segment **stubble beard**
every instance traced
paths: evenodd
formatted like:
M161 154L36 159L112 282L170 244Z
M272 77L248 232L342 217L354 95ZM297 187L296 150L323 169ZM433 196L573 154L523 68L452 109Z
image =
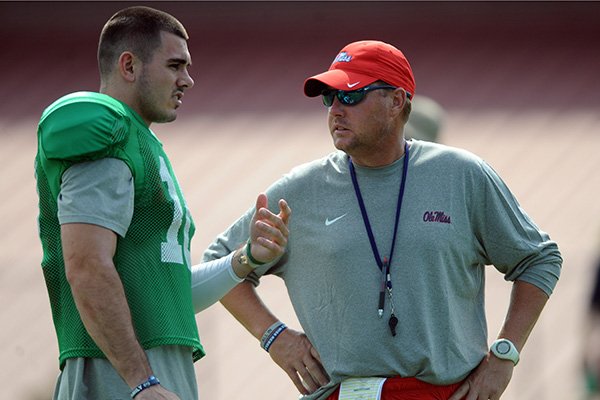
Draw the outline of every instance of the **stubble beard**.
M344 152L350 156L360 158L369 157L380 152L391 145L389 144L395 140L396 134L389 127L385 126L380 128L377 133L367 140L359 135L353 133L351 136L337 137L332 132L332 136L335 148Z
M157 123L166 123L174 121L176 119L177 115L175 111L171 112L165 109L161 109L160 105L162 102L157 94L153 89L153 84L147 79L144 73L140 78L138 89L138 100L140 112L144 119Z

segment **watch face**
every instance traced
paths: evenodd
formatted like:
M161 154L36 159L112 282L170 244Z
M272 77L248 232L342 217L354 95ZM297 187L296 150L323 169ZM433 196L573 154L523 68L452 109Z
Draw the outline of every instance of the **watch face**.
M510 350L511 347L509 343L505 342L499 342L498 344L497 342L496 348L497 352L501 354L508 354Z

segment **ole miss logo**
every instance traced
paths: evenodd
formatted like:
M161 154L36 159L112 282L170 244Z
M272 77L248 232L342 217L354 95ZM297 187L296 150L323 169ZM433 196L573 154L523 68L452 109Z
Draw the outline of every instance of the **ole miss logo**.
M451 218L448 214L447 216L443 211L426 211L423 215L423 221L426 222L430 222L445 223L450 224L451 222Z
M336 57L334 61L334 63L337 62L350 62L352 58L353 57L346 52L340 52Z

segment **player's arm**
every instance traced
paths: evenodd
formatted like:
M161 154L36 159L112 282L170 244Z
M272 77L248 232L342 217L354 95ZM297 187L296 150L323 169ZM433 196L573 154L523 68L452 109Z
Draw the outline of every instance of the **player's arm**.
M153 374L145 353L138 341L133 327L129 308L121 281L112 260L116 249L116 234L108 229L95 225L74 223L61 225L61 235L65 264L66 274L74 299L82 320L89 334L127 384L133 388ZM140 393L136 398L143 399L179 399L176 395L158 385L154 385Z
M145 353L138 342L132 324L131 315L120 278L113 263L113 258L116 248L116 234L110 230L96 225L74 223L61 225L61 234L67 279L71 287L74 299L82 320L89 334L130 387L134 387L152 374Z
M132 388L147 380L152 371L143 349L137 340L123 286L113 261L117 244L117 233L124 235L131 220L134 191L131 172L123 161L115 159L102 159L73 165L63 174L58 206L58 213L61 224L61 237L66 275L80 316L89 334L127 384ZM175 395L158 385L154 385L140 393L135 399L167 398L176 399Z
M298 332L288 328L279 334L269 349L270 356L288 375L300 393L305 395L313 392L323 385L328 383L329 379L321 363L319 355L306 336L302 332ZM254 337L260 340L267 329L278 321L276 317L265 305L258 296L252 283L247 281L238 285L222 298L221 302L225 307Z
M532 284L522 281L514 281L508 312L498 337L510 340L515 346L517 351L521 352L549 297L543 290ZM470 375L465 382L449 400L472 399L484 398L498 400L510 382L515 365L512 361L499 358L489 352L479 365Z

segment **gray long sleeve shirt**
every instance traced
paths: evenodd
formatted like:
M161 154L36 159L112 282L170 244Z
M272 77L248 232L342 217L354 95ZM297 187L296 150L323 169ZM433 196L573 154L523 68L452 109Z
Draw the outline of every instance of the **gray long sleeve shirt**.
M382 275L374 258L349 173L348 156L342 152L335 152L322 159L297 167L272 185L267 192L273 210L281 197L287 200L294 213L290 221L290 237L286 254L274 265L269 265L256 270L256 279L265 273L277 275L285 281L293 307L306 334L320 354L333 383L309 398L325 398L335 384L348 377L365 376L398 376L414 377L433 384L449 384L463 379L481 360L488 351L487 326L484 305L485 265L493 265L509 282L517 279L532 283L550 296L559 277L562 261L557 245L532 222L506 186L489 165L469 152L442 145L412 140L406 185L391 271L395 314L398 318L397 336L393 338L387 325L391 304L388 297L383 318L377 316L379 292L382 284ZM384 257L390 254L399 187L403 166L402 159L384 168L356 168L357 177L380 255ZM205 260L223 257L248 237L250 210L214 241L204 255Z

